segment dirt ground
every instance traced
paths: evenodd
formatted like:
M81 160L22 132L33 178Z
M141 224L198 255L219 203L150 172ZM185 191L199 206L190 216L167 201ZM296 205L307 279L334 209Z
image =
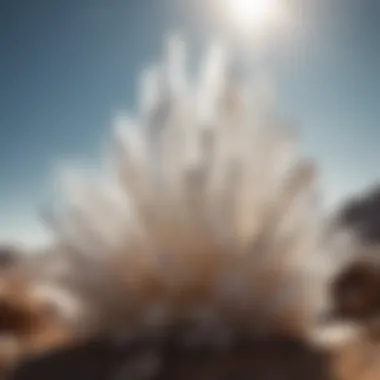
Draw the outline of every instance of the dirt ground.
M380 380L380 343L376 344L368 342L360 342L345 348L341 353L336 356L335 364L334 367L337 380Z

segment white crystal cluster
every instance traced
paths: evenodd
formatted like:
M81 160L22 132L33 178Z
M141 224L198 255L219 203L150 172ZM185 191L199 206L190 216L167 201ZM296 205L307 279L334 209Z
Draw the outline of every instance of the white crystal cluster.
M180 38L171 38L162 63L145 72L142 78L139 115L135 117L121 115L116 118L108 153L98 173L71 167L61 173L58 185L59 204L49 222L55 231L57 240L51 264L45 264L45 275L68 288L81 299L96 320L97 327L133 334L143 331L158 332L183 324L181 339L190 344L206 340L229 341L239 334L260 334L277 329L300 331L305 327L315 301L319 255L320 219L314 165L299 154L296 130L277 116L263 95L265 91L235 67L233 60L221 46L212 46L202 61L196 77L191 78L187 69L185 45Z

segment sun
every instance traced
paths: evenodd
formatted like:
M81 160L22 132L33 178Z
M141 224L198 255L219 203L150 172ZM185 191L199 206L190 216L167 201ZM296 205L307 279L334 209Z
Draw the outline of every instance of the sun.
M262 31L275 25L280 22L284 15L284 0L224 0L228 17L234 22L235 26L245 31Z

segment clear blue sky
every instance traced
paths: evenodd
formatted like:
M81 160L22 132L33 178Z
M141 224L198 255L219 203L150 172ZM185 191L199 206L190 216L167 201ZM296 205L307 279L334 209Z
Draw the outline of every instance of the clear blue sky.
M165 35L172 30L180 30L196 48L216 31L215 16L206 5L207 0L0 0L0 239L17 238L31 242L39 239L41 235L35 216L38 205L45 202L48 182L54 165L63 158L83 154L94 157L99 150L113 114L120 108L133 110L135 105L136 75L160 53ZM380 178L380 0L289 0L297 13L299 29L293 41L278 39L278 46L268 54L279 90L279 107L302 126L304 149L322 163L322 176L327 202L333 202L349 191L360 188Z

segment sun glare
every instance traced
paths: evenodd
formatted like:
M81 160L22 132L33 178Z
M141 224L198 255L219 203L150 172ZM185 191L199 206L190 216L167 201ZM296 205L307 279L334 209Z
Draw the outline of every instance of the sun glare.
M284 15L284 0L226 0L226 10L229 16L239 29L241 29L245 32L249 32L262 31L275 25L281 21Z

